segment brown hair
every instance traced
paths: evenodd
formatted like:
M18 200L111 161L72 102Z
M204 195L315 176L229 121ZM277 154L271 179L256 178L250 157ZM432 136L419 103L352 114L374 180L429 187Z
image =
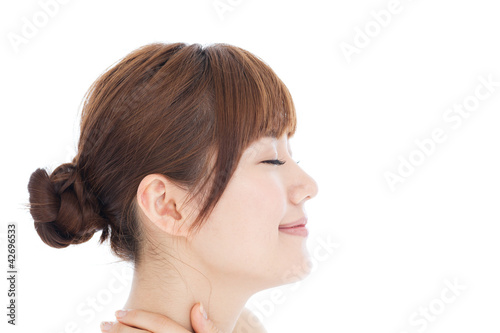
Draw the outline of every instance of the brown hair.
M296 128L295 108L288 89L267 64L246 50L226 44L214 44L208 45L176 43L171 44L153 43L142 47L132 52L100 76L89 89L84 99L77 154L71 163L63 163L50 174L40 168L33 172L29 181L29 208L38 234L45 243L53 247L60 248L88 241L96 231L102 230L101 243L109 237L112 250L120 257L137 263L142 236L137 220L136 193L141 180L148 174L161 174L190 192L189 200L203 193L202 207L191 229L199 229L220 198L245 148L255 140L265 136L279 137L284 134L292 137Z

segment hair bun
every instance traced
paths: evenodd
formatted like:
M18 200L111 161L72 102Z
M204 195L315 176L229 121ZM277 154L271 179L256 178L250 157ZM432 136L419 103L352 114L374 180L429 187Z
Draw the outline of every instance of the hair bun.
M97 230L103 230L102 239L108 236L108 221L101 216L98 199L87 191L74 164L70 163L65 163L56 168L49 177L45 169L38 169L32 173L28 185L30 208L30 213L34 220L35 228L40 237L47 245L57 248L63 248L69 245L82 243L90 239Z

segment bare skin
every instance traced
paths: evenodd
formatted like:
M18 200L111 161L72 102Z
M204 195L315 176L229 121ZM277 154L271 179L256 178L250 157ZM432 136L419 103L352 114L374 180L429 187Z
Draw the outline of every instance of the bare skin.
M279 227L305 217L304 203L317 194L317 183L292 159L288 136L277 138L265 137L258 140L245 150L222 196L200 231L191 235L188 230L199 209L199 202L186 203L187 192L159 173L145 176L138 187L137 196L141 226L146 239L141 254L142 260L136 265L131 291L124 309L138 309L168 318L186 330L178 332L194 332L191 315L194 304L201 302L216 328L221 332L232 332L239 325L243 325L242 319L248 323L248 313L244 308L247 301L254 294L262 290L293 282L308 275L310 271L303 269L296 275L297 267L310 267L305 237L283 233ZM139 327L148 327L149 323L141 321Z
M174 333L183 333L190 332L178 324L166 317L161 315L141 310L129 310L124 313L118 314L116 322L103 322L101 325L101 332L106 333L133 333L148 332L161 333L165 332ZM255 317L250 310L244 308L233 330L233 333L239 333L243 332L254 333L267 333L264 327ZM221 331L216 328L210 318L205 318L200 310L199 302L191 309L191 322L195 333L220 333Z

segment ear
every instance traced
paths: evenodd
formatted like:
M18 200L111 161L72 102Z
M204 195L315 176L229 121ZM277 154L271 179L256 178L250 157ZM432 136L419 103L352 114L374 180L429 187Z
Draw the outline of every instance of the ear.
M149 221L155 226L161 230L173 236L182 236L186 237L187 233L187 228L184 224L187 214L179 210L184 202L187 192L176 185L166 177L160 174L150 174L143 178L137 190L137 198L138 204L143 214L146 218L145 223Z

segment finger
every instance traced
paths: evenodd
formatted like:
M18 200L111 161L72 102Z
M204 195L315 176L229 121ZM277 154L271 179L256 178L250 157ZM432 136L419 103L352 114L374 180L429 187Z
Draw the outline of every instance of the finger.
M190 332L174 321L165 316L160 314L137 309L132 309L130 310L121 310L116 312L117 320L121 323L132 327L156 333L185 333Z
M201 303L196 303L191 310L191 322L192 326L196 333L220 333L213 322L207 318L207 315Z
M101 328L101 332L106 333L141 333L150 332L148 331L147 331L125 325L118 322L102 322L100 328Z

